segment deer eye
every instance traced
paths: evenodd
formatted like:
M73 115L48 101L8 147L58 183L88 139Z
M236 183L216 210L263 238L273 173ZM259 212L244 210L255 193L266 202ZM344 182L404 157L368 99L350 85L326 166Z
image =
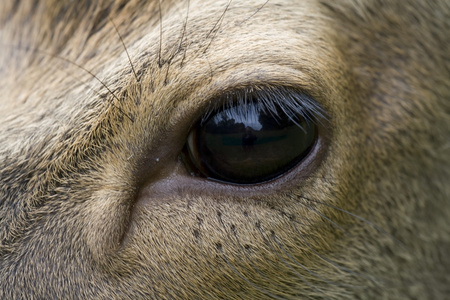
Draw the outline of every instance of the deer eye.
M194 174L218 181L236 184L255 184L269 181L284 174L301 162L308 154L314 145L317 138L317 127L312 117L314 113L310 111L313 100L305 95L285 90L252 92L245 91L227 95L228 102L233 104L215 110L193 128L189 134L185 149L184 160Z

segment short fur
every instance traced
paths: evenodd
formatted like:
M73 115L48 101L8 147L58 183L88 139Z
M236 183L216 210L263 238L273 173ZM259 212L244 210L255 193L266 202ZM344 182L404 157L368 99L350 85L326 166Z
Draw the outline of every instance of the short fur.
M287 0L217 1L80 1L38 0L34 1L5 1L0 8L0 299L74 299L79 298L112 299L308 299L445 299L450 294L450 200L450 6L449 1L390 1L384 0L308 1ZM179 157L191 126L205 114L218 95L233 89L269 85L295 88L309 93L326 110L329 120L323 123L321 149L305 171L299 167L273 182L250 187L234 187L190 176Z

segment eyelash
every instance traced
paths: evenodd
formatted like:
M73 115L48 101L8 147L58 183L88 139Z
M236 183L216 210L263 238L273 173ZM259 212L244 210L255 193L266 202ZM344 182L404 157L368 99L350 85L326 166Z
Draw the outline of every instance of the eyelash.
M243 117L251 114L251 110L261 111L269 114L276 119L281 119L281 113L288 117L293 122L300 127L297 121L302 118L308 122L317 125L323 120L327 120L327 114L317 101L316 101L306 93L287 87L250 87L226 92L220 96L218 101L215 101L216 105L208 109L199 122L201 126L213 115L219 111L223 110L232 109L234 116Z

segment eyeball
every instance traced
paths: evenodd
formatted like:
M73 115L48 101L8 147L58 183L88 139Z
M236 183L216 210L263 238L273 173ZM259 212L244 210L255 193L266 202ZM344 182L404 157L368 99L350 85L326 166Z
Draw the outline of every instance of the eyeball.
M315 143L318 134L317 125L308 117L312 114L300 103L298 109L294 109L292 103L287 107L283 107L281 100L293 100L286 97L281 98L279 93L271 100L270 93L246 93L234 95L238 99L237 103L212 112L207 119L197 124L189 133L186 145L185 161L193 169L194 173L212 180L235 184L257 184L272 180L284 174L296 166L309 154ZM244 96L245 101L241 101Z

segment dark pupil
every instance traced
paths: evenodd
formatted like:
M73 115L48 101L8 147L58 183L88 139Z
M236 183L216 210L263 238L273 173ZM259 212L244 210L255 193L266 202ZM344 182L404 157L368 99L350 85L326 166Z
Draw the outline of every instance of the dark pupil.
M308 153L316 138L316 127L299 116L293 120L283 113L281 109L277 107L277 113L266 111L256 103L251 103L244 105L238 105L218 112L201 125L200 124L190 133L187 146L190 159L198 171L208 178L238 184L252 184L266 181L281 175L299 163Z

